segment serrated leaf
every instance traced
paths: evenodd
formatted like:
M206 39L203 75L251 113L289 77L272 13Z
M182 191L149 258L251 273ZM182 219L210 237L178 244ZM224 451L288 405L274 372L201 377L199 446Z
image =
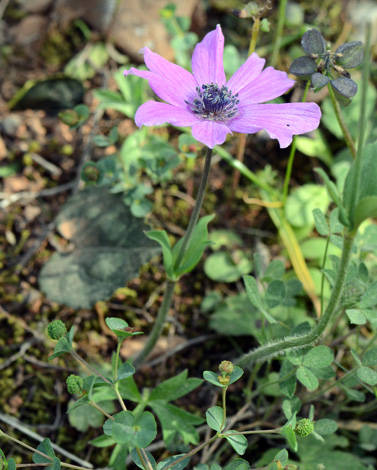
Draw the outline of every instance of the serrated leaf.
M297 371L297 378L308 390L313 391L317 389L319 385L318 379L312 371L306 367L302 366L300 366Z
M220 433L224 428L226 423L224 422L223 424L224 413L223 409L218 406L217 406L209 408L206 412L206 421L209 427L214 430Z
M242 434L236 432L238 431L230 430L222 434L233 448L239 455L243 455L246 451L248 444L246 437Z
M311 349L308 352L305 356L303 361L303 365L307 367L321 368L331 365L334 360L334 354L332 350L326 346L322 345L323 346L318 346Z
M55 253L43 267L39 277L41 288L50 299L74 308L89 308L97 301L106 299L119 287L124 286L127 281L135 277L138 273L139 267L160 251L158 247L143 234L145 226L141 220L132 216L129 209L122 201L122 196L118 194L110 194L106 188L101 187L88 187L71 197L65 205L57 218L57 225L61 233L75 245L74 250L68 254L61 254Z

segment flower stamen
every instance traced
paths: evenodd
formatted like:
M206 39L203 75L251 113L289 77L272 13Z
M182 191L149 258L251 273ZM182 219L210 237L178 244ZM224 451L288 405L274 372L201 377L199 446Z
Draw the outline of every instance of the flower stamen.
M221 88L216 84L212 82L211 84L203 84L202 87L196 86L197 96L192 103L185 101L190 107L191 112L199 116L204 120L208 120L226 122L232 118L237 114L238 110L237 106L240 102L237 98L239 93L233 94L224 84Z

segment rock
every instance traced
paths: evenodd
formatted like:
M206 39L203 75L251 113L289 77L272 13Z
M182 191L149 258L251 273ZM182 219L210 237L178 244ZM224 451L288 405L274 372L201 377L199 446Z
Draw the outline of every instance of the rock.
M44 13L49 8L53 1L54 0L31 0L33 1L27 0L19 0L19 3L21 3L22 9L29 13Z
M27 46L34 42L39 40L44 36L48 22L48 19L40 15L34 15L32 14L22 19L18 25L12 28L11 34L14 36L14 41L16 45L23 46Z
M1 128L3 132L7 135L11 137L15 137L20 126L21 126L22 120L21 116L17 114L10 114L2 120L1 124Z
M170 45L171 38L160 18L159 11L167 5L167 0L121 0L116 7L116 0L92 0L88 2L82 2L78 5L77 0L56 0L56 15L64 22L69 22L75 18L80 17L94 28L106 35L120 49L133 59L142 62L139 51L142 47L147 46L168 60L173 60L173 51ZM177 16L192 17L199 4L199 0L175 0Z

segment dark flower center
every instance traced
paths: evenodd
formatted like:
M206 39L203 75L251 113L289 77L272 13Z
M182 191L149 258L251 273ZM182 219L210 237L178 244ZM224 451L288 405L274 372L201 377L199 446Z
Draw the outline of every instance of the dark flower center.
M185 101L190 107L192 112L198 115L205 120L220 121L226 121L232 118L236 115L238 110L237 105L239 104L238 93L233 95L224 84L221 88L216 84L212 83L210 84L204 84L200 89L199 85L196 89L198 96L194 99L192 103Z

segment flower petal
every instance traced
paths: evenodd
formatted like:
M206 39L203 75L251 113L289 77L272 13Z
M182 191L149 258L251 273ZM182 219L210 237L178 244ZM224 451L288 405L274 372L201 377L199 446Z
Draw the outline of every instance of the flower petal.
M152 52L148 47L143 48L145 63L150 71L144 71L133 68L123 72L125 76L129 74L138 76L148 80L150 86L157 96L171 104L182 107L186 107L185 100L190 101L196 96L196 82L193 75L189 72L181 67L168 61L157 54Z
M169 123L178 126L191 126L199 122L198 118L193 114L187 110L164 103L153 101L148 101L140 106L137 111L135 117L135 121L138 127L144 125L148 126L159 125L165 123Z
M282 149L290 145L293 135L302 134L313 130L318 127L321 116L321 112L319 106L314 103L287 103L285 104L268 104L252 105L239 109L239 114L229 123L229 127L232 131L244 133L254 133L264 129L267 131L271 138L277 138Z
M239 92L247 86L260 75L261 72L265 63L265 59L260 58L256 53L252 53L248 58L244 64L236 71L226 84L229 90L233 91L233 94Z
M275 70L273 67L267 67L256 79L239 91L239 96L240 104L243 105L258 103L262 103L276 98L282 95L294 85L295 81L288 78L287 74L284 72Z
M225 85L226 79L223 64L224 37L220 25L217 25L216 30L213 31L207 34L204 38L195 48L192 58L192 70L198 86L205 84L215 83L220 86Z
M228 133L232 133L230 129L224 124L216 121L205 120L197 123L192 127L192 134L195 139L213 149L215 145L220 145L224 143Z

